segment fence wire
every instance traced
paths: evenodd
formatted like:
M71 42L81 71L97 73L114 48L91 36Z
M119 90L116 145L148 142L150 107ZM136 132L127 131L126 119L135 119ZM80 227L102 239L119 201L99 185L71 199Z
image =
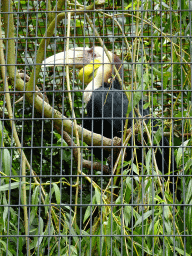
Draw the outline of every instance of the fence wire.
M192 249L192 119L192 76L191 71L192 37L192 1L173 0L109 1L37 1L0 0L1 11L0 16L0 172L0 255L7 255L164 255L191 255Z

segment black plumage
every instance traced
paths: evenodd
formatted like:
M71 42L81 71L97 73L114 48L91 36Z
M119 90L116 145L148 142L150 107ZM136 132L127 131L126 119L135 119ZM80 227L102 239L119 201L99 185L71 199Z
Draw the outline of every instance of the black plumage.
M124 129L126 118L128 106L128 100L126 95L122 89L116 77L112 85L109 83L104 83L98 88L93 91L90 99L87 104L87 115L83 121L83 127L95 133L97 133L111 139L116 136L122 138L122 134ZM159 144L160 145L153 144L158 168L161 172L163 176L169 173L169 160L171 159L170 173L171 178L170 179L173 184L174 182L174 173L176 166L174 155L171 149L171 156L170 158L169 143L168 139L163 135ZM141 139L138 138L138 135L135 135L135 142L137 158L138 163L144 163L142 144ZM109 156L109 153L101 147L93 147L93 153L98 159L103 160ZM126 149L126 161L132 160L133 156L133 152L132 137ZM145 109L143 107L144 103L141 99L138 104L139 106L139 111L142 117L149 116L150 112L149 108ZM129 113L128 120L128 128L133 126L133 110ZM157 125L157 121L152 119L152 131L157 131L159 127ZM147 135L143 133L143 138L148 141ZM137 113L134 113L134 118L137 118ZM172 184L171 190L173 193L174 189ZM122 74L122 70L120 70L120 74ZM148 121L146 117L146 124ZM116 160L114 158L113 162Z
M128 101L127 97L123 91L121 90L109 88L109 85L105 83L104 86L97 89L92 92L91 100L87 104L87 116L84 120L84 128L104 136L111 139L116 136L121 138L125 123L127 113L128 105ZM164 169L164 173L168 173L169 153L169 143L166 137L164 135L160 142L159 147L163 146L162 153L158 148L156 156L158 167L162 172ZM139 110L143 117L148 116L150 113L149 108L143 109L144 102L141 99L139 102ZM133 121L133 111L130 111L128 118L128 128L132 127ZM97 158L102 159L101 152L100 148L95 148L94 153ZM153 126L152 130L157 131L158 127L156 121L152 121ZM142 145L140 141L136 139L137 147ZM132 154L127 153L128 160L132 159ZM104 151L103 154L104 158L108 156L108 153ZM141 162L142 162L142 159L137 159ZM143 136L146 138L146 135ZM135 116L137 116L135 112ZM164 162L164 168L163 167Z

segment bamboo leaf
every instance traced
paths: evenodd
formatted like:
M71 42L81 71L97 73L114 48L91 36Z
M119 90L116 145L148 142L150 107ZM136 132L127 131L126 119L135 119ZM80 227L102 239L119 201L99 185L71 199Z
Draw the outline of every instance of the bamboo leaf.
M182 157L185 150L185 148L189 142L191 140L186 140L184 143L183 142L177 152L176 159L177 165L178 165Z
M189 182L186 194L186 198L185 203L188 204L191 198L192 194L192 178Z
M152 215L152 210L151 210L149 211L148 211L141 216L139 217L134 226L134 228L143 222L145 221L143 220L145 220L150 216Z
M98 188L96 186L95 189L95 195L97 204L101 204L101 194Z
M53 186L55 193L57 204L60 204L61 200L61 193L59 188L57 184L55 183L53 183Z
M17 188L25 182L13 182L13 183L0 186L0 191L8 191L12 189L16 189Z

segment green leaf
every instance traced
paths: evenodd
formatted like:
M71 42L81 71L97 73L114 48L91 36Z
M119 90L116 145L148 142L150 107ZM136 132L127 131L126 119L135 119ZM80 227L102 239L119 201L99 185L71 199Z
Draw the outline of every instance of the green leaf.
M149 174L150 174L151 170L150 165L151 163L152 149L149 149L148 153L147 151L146 160L146 168Z
M116 247L114 248L115 254L115 255L120 256L122 255L118 248Z
M42 235L43 234L43 230L44 224L43 220L40 216L39 221L39 234Z
M189 170L189 169L192 165L192 159L188 159L188 160L184 167L185 172Z
M75 246L71 245L70 246L71 255L78 255L77 248Z
M131 178L129 177L127 177L126 180L126 184L127 184L125 189L124 196L125 203L129 203L131 198L132 190Z
M159 128L155 134L154 137L154 141L155 145L159 145L160 142L162 137L163 132L161 127L159 127Z
M30 218L30 224L32 224L35 217L37 213L38 208L39 196L39 186L35 187L35 188L32 195L32 205L33 205L35 206L31 207Z
M170 234L172 234L172 230L173 226L171 222L169 221L164 221L164 224L167 232L165 233Z
M131 1L125 8L125 10L127 10L132 7L132 3ZM133 5L134 6L135 6L135 2Z
M55 183L53 183L53 186L55 193L57 204L60 204L61 202L61 193L59 188L57 184Z
M5 206L2 208L4 209L3 214L4 227L5 229L6 222L8 215L8 211L9 213L8 208L9 207ZM3 203L4 205L8 205L5 195L4 193L3 198Z
M1 249L7 253L7 255L12 256L14 255L9 251L7 247L7 243L3 242L5 241L0 240L0 243L3 245L4 249L3 248ZM3 255L3 254L2 253L2 255Z
M10 154L8 150L9 149L3 149L2 152L3 160L2 158L3 162L2 160L3 164L3 168L6 175L10 175L11 165L11 159Z
M44 226L43 223L44 225L43 220L40 216L39 221L39 223L38 227L40 227L36 230L38 230L38 235L40 235L40 238L39 236L36 244L35 247L37 250L40 246L43 240L44 236L43 227Z
M144 110L148 108L150 106L150 102L148 102L144 104L143 107Z
M39 186L37 186L37 188L36 186L32 195L32 203L33 205L37 205L39 201L39 195L38 197L39 193Z
M51 204L49 202L49 195L50 194L46 193L45 198L45 206L46 204L45 209L45 214L47 214L49 210L49 206L47 205Z
M132 207L130 206L125 206L124 209L124 217L125 225L128 226L131 220L132 212Z
M83 222L84 224L86 220L90 217L91 211L91 206L89 205L86 210L84 216Z
M81 21L78 19L76 19L76 25L75 25L77 29L77 27L81 27L81 29L84 25L84 21L82 19Z
M179 254L187 256L191 256L187 253L186 254L186 250L184 251L181 249L177 247L175 247L175 249Z
M9 191L9 190L17 188L25 182L12 182L14 183L3 185L4 186L0 186L0 191Z
M185 203L188 204L191 198L192 194L192 179L190 179L187 190L186 194L186 198Z
M136 167L138 166L133 163L132 165L133 169L133 173L134 171L138 176L139 174L139 168Z
M154 235L159 235L159 220L158 218L154 225Z
M164 209L164 216L166 220L169 220L170 214L169 206L166 206L165 204Z
M148 211L141 216L139 217L134 226L134 228L144 222L144 220L148 218L150 216L151 216L153 211L151 210L149 211Z
M182 157L187 145L188 144L190 140L186 140L184 143L183 142L177 152L176 159L177 165L179 165L179 163Z
M95 188L95 193L96 201L98 205L101 204L101 194L98 188L96 186Z

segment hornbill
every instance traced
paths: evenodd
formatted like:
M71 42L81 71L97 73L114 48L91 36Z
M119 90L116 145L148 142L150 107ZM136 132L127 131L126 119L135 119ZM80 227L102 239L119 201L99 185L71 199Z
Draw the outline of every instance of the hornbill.
M43 61L43 66L65 65L65 64L79 68L81 68L79 75L80 80L88 84L84 92L84 101L87 105L87 116L83 118L82 127L91 131L102 135L108 138L112 139L116 136L122 138L126 119L128 119L128 123L127 128L131 128L135 122L139 117L134 108L128 113L128 107L129 103L128 98L113 70L114 64L122 79L123 77L123 71L122 62L116 55L111 52L108 52L111 57L112 61L111 63L102 47L86 48L79 47L71 49L67 52L62 52L48 58ZM156 154L156 160L158 168L163 174L168 174L170 169L171 180L174 180L173 177L176 165L172 149L170 156L169 143L166 137L162 136L161 140L158 145L153 144ZM137 134L135 138L131 138L129 144L126 149L126 162L134 158L137 159L137 163L141 164L145 161L142 147L144 147ZM101 147L92 147L95 156L103 161L110 154ZM140 114L147 124L147 116L149 120L150 108L143 108L144 103L141 99L138 104ZM151 131L158 131L157 121L152 119L151 124ZM136 156L135 156L133 147L136 146ZM146 134L143 134L143 138L147 140ZM171 168L168 166L171 158Z

